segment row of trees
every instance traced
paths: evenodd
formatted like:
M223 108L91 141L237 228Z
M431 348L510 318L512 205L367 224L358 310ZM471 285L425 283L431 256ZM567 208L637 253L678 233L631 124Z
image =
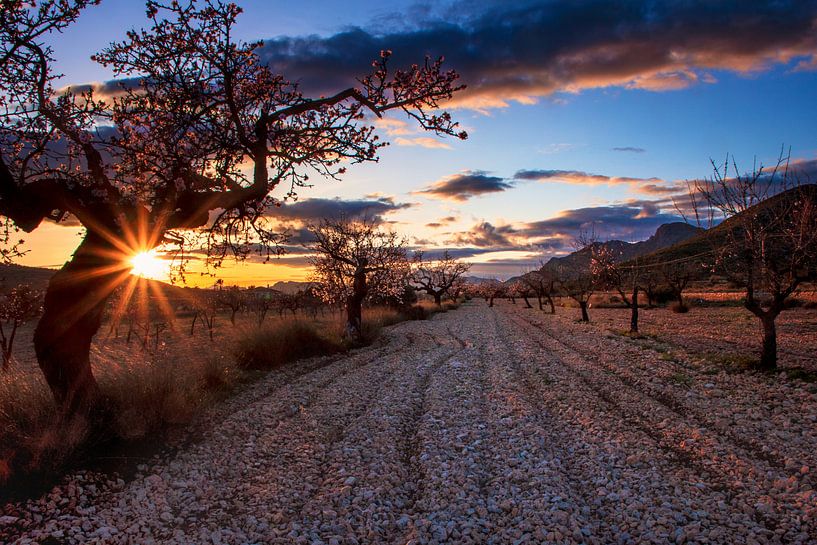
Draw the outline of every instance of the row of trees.
M781 155L775 166L770 169L759 167L744 175L729 157L721 167L715 167L712 178L691 183L685 208L705 230L697 243L688 247L695 251L679 254L670 252L627 260L590 236L580 236L576 243L577 250L589 254L586 266L543 268L526 274L508 287L495 283L476 288L480 294L491 301L497 296L522 297L537 296L541 310L544 298L554 311L553 296L566 296L576 301L580 308L582 321L589 321L588 307L590 299L597 290L615 291L631 312L630 331L638 332L639 295L643 292L650 307L659 292L668 293L675 302L673 308L681 313L688 310L682 294L692 282L716 273L744 291L743 305L760 321L761 347L758 368L773 369L777 364L777 344L776 321L792 296L808 282L817 282L817 186L801 180L797 171L790 168L788 156ZM684 214L684 205L677 208Z
M409 256L407 241L392 231L382 229L375 221L366 219L344 219L332 220L326 219L319 224L310 226L310 230L315 240L310 246L314 253L312 260L314 279L317 291L321 298L328 303L344 305L346 312L346 336L358 342L362 336L362 309L364 302L387 298L402 300L408 285L429 294L439 306L445 295L455 298L462 292L465 284L464 276L470 266L457 260L446 251L438 260L427 260L421 251Z

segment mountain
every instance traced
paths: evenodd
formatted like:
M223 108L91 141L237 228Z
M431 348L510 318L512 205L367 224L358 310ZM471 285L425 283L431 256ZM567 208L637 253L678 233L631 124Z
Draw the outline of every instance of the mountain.
M602 247L609 249L615 255L620 256L618 260L625 261L651 254L666 248L671 247L700 235L704 230L684 222L674 222L661 225L652 236L643 241L632 243L616 240L595 243L590 247L585 248L562 257L551 258L543 267L547 270L554 271L560 268L581 269L589 266L592 250Z
M494 282L497 280L495 279L486 278L474 276L465 276L464 279L468 284L478 285L490 282Z
M295 294L300 291L304 291L315 284L311 282L287 281L280 281L272 285L271 288L286 294Z
M4 291L15 287L20 284L28 284L34 289L42 291L46 289L51 278L56 272L56 270L43 268L23 266L14 264L0 264L0 291Z
M695 264L704 264L704 258L699 256L711 255L713 248L725 241L730 231L739 228L742 218L738 214L707 230L699 229L695 235L672 245L661 248L645 255L640 264L645 265L670 262L685 261ZM764 200L740 214L758 214L761 218L771 210L776 210L770 214L780 214L780 210L786 210L793 199L799 199L805 197L817 205L817 184L808 184L795 188L777 194ZM691 267L700 271L703 278L711 269L710 265L705 267Z
M50 281L57 270L37 267L24 266L13 264L0 264L0 292L13 288L20 284L27 284L36 290L44 292L47 288ZM179 286L156 280L140 278L137 285L147 288L151 294L163 293L166 298L173 300L189 300L189 294L197 288Z

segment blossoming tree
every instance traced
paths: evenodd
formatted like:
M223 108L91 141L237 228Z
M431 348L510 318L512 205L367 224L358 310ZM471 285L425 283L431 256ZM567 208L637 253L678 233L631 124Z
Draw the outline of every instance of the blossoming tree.
M35 348L41 369L64 415L89 412L97 403L98 389L88 360L91 341L99 327L106 301L128 275L128 261L134 254L168 243L189 241L191 232L202 236L196 242L216 264L227 256L245 257L253 250L268 256L276 253L281 237L266 220L278 201L271 193L278 187L292 194L314 173L334 178L344 173L345 165L376 160L382 144L369 121L391 110L400 111L437 134L467 137L438 105L459 90L456 72L443 70L441 58L394 71L388 64L390 52L382 52L356 86L319 98L306 97L298 87L260 61L256 51L260 44L236 41L232 30L241 11L235 4L212 1L147 2L148 29L128 32L125 40L111 45L93 59L112 69L122 83L106 96L92 90L56 89L53 52L45 40L72 24L94 0L7 1L0 15L0 213L11 226L30 233L45 220L73 220L85 227L85 236L70 261L53 277L45 296L44 313L35 332Z

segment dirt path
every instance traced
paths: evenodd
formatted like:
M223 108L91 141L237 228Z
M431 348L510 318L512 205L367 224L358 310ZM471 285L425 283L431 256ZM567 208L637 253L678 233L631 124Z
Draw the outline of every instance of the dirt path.
M504 304L489 310L481 301L425 322L406 322L391 329L384 341L289 381L264 380L209 417L212 430L203 440L168 460L156 462L130 483L97 484L93 476L79 474L46 497L13 510L0 521L0 540L22 543L518 543L814 543L817 539L816 453L817 395L792 384L749 375L705 374L689 362L659 360L658 354L561 318Z

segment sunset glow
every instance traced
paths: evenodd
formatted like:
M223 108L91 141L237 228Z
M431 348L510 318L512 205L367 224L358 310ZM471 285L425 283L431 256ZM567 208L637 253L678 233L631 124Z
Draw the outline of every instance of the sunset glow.
M161 258L155 250L149 250L140 252L133 256L130 260L131 270L131 274L152 279L167 279L169 268L167 261Z

